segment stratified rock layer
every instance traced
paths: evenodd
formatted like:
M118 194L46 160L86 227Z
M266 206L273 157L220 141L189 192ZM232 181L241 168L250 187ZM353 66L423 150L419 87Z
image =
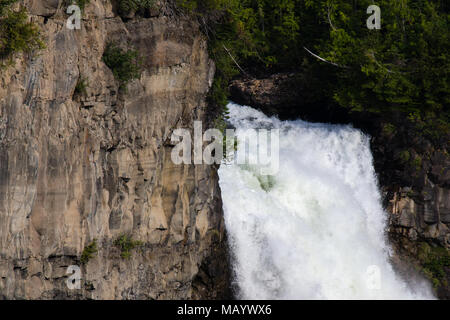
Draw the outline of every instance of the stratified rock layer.
M175 165L171 160L170 136L174 128L192 128L193 120L203 120L206 112L205 98L214 77L214 64L208 57L207 44L196 23L187 18L175 16L167 3L157 3L151 18L136 17L124 23L114 12L109 0L92 0L83 12L82 30L71 30L66 27L67 16L60 0L24 1L32 20L40 25L47 48L37 54L15 57L15 65L1 72L0 81L0 298L35 299L73 298L114 299L179 299L228 297L228 269L220 192L216 167L204 165ZM144 70L139 80L132 81L125 92L120 91L111 71L101 59L108 41L114 41L123 47L135 47L143 57ZM124 234L144 244L132 250L130 259L123 259L113 241ZM81 265L82 286L80 290L70 290L66 283L69 265ZM82 252L96 238L98 251L86 264L79 263ZM80 78L86 79L86 93L75 93L75 87Z

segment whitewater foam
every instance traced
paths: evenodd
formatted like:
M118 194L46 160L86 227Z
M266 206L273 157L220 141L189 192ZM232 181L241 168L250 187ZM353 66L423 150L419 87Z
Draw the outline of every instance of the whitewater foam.
M425 282L411 286L397 276L389 262L390 249L386 242L385 233L387 214L383 211L370 151L369 138L360 131L349 126L307 123L303 121L281 121L276 118L270 118L255 109L230 103L230 122L237 129L236 134L239 140L239 132L251 128L280 128L279 172L272 176L262 176L255 165L222 164L219 173L224 207L225 221L233 258L233 267L238 290L238 297L242 299L427 299L434 298L430 286ZM238 152L246 151L238 144Z

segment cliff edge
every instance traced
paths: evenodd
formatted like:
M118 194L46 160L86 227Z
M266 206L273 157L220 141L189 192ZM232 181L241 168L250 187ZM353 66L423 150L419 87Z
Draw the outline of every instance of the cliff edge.
M0 299L208 299L229 297L227 253L221 199L216 167L206 165L174 165L170 158L170 135L175 128L192 128L193 120L203 120L207 111L205 99L213 80L215 68L207 53L207 43L196 22L175 13L169 2L159 0L146 15L120 18L110 0L91 0L82 13L81 30L72 30L66 27L67 18L65 1L51 0L19 2L26 7L31 20L40 27L46 48L38 53L14 55L14 65L2 70L0 76ZM143 58L143 71L139 79L131 81L125 90L119 89L120 85L102 59L107 44L112 41L123 48L135 48ZM81 289L70 290L67 285L67 267L76 264L81 267ZM83 93L76 90L81 78L84 83Z

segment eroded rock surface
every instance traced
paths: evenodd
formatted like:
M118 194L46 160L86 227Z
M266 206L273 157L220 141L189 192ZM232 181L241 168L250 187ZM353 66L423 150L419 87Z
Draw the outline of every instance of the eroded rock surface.
M34 55L16 56L15 65L1 72L0 81L0 297L10 299L92 298L97 299L179 299L228 297L228 269L221 200L216 167L203 165L174 165L170 158L170 135L174 128L191 128L193 120L204 120L206 109L205 98L214 77L214 64L208 57L207 44L196 23L187 18L172 15L168 2L157 2L156 13L150 18L136 17L125 22L115 14L109 0L91 0L84 12L81 31L66 28L67 17L62 1L30 1L22 1L28 8L31 19L41 27L47 48ZM108 41L114 41L123 47L135 47L144 58L144 70L140 78L129 83L127 92L122 92L110 69L101 60ZM98 251L82 268L82 289L70 291L66 285L68 265L80 265L81 252L96 238ZM113 242L123 233L144 244L132 251L130 259L123 259ZM86 79L86 93L75 93L75 87L80 77Z

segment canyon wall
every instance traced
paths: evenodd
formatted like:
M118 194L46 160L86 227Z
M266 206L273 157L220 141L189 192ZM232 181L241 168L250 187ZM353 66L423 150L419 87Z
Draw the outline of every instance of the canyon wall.
M205 98L213 80L215 68L207 53L207 42L195 21L175 13L170 3L158 1L145 17L132 16L122 20L116 13L109 0L91 0L84 10L80 31L66 28L66 6L59 0L21 1L27 7L31 20L39 25L47 48L32 54L15 55L13 65L0 72L0 298L13 299L174 299L223 298L229 296L227 253L220 192L216 167L204 165L175 165L171 160L171 133L176 128L192 128L193 120L203 120L207 111ZM126 91L120 90L111 70L101 61L105 46L110 40L125 48L136 48L143 58L144 69L140 79L131 81ZM82 274L81 289L70 290L67 285L67 268L71 265L80 265ZM121 257L121 250L115 241L122 236L139 244L125 257ZM79 260L83 252L95 239L98 249L86 263ZM79 79L86 79L86 93L76 92L75 88Z

